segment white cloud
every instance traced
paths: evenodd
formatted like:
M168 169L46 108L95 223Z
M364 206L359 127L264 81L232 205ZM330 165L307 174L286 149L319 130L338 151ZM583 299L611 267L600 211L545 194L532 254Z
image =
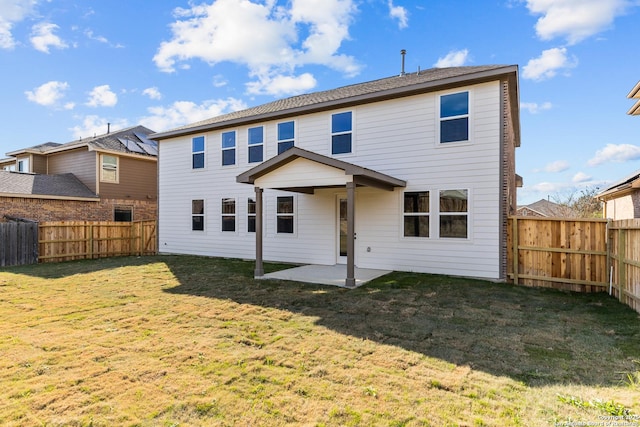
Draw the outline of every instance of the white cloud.
M356 10L353 0L314 0L291 0L289 8L280 6L273 0L257 3L247 0L217 0L211 4L194 5L188 9L175 8L174 13L177 19L171 26L172 40L161 43L153 59L159 69L166 72L173 72L179 64L194 59L200 59L212 65L224 61L244 64L255 81L249 87L261 93L270 93L271 82L283 81L282 77L290 77L291 93L297 92L301 81L307 81L306 77L294 75L297 67L310 64L323 65L337 70L348 76L356 75L360 70L360 65L356 63L353 57L337 53L341 45L349 36L348 30ZM282 88L278 88L278 94L283 93ZM267 86L261 86L262 82L267 82Z
M116 94L110 90L110 86L108 85L95 86L89 94L89 99L86 104L87 106L94 107L112 107L116 105L118 100Z
M59 49L64 49L68 47L68 45L54 33L59 27L58 25L46 22L43 22L32 26L32 34L30 40L35 49L45 53L49 53L49 48L52 47Z
M559 160L548 164L544 167L544 171L547 172L555 173L560 172L567 170L570 166L568 162L563 160Z
M147 96L151 99L156 100L158 100L162 98L162 94L160 92L157 87L150 87L145 89L144 89L142 93Z
M246 84L248 94L268 94L276 96L279 96L287 94L298 94L309 90L316 86L316 79L310 73L305 73L299 76L283 76L265 77L259 76L259 81L255 82L250 82Z
M526 110L530 112L529 113L533 114L537 114L543 111L549 110L552 108L552 104L549 102L545 102L541 104L535 103L530 103L522 102L520 103L520 107L522 110Z
M114 121L94 115L84 116L81 125L70 128L74 136L74 138L79 139L93 138L95 136L106 134L110 124L111 133L112 132L118 129L122 129L130 126L126 119L118 119Z
M223 114L248 108L243 101L233 98L217 100L208 100L199 105L193 102L185 101L181 101L175 102L168 107L152 107L147 110L152 114L139 120L140 124L158 132L207 119Z
M222 75L218 74L218 75L213 76L213 80L212 83L214 87L222 87L227 85L228 83L224 75Z
M573 176L572 181L574 183L584 183L589 182L592 178L592 177L582 172L578 172Z
M0 0L0 48L5 49L10 49L14 48L16 43L11 32L14 24L20 22L33 13L35 7L38 3L38 0Z
M628 0L527 0L527 7L533 15L542 15L538 20L535 27L538 36L543 40L549 40L559 37L564 37L569 44L575 44L593 35L608 29L612 24L616 17L622 15L633 3Z
M452 67L463 66L467 61L469 56L469 52L466 48L462 50L454 51L449 52L446 56L438 58L437 62L434 65L434 67L439 68Z
M567 48L551 48L553 49L544 50L540 57L530 60L523 68L523 78L539 81L551 78L555 76L559 70L567 70L576 66L578 60L574 58L571 61L567 56Z
M401 6L396 6L393 4L393 0L388 0L389 13L392 18L398 20L398 25L400 29L407 28L408 26L408 14L407 9Z
M58 107L58 101L62 99L65 95L65 91L69 90L69 85L67 82L53 81L49 81L31 91L26 91L25 94L28 100L43 106L54 107ZM73 108L73 104L66 104L64 108L67 109Z
M634 160L640 159L640 146L629 144L608 144L602 149L597 151L594 157L587 162L588 166L596 166L604 163L613 162L619 163Z

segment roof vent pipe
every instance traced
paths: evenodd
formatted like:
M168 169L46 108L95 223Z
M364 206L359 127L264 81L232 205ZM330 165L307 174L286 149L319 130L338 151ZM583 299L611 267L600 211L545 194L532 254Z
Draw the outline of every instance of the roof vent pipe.
M107 134L110 134L110 123L107 123Z
M405 60L406 50L404 49L403 48L400 52L402 57L401 74L399 75L404 76L405 74Z

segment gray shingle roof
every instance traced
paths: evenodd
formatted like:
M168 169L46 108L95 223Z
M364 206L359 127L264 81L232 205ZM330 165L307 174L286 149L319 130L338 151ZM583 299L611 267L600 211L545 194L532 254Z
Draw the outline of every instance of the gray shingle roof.
M454 86L464 82L488 80L501 74L516 73L517 67L504 65L475 66L442 68L435 68L413 73L409 73L323 91L300 95L278 100L243 110L218 116L167 131L154 134L149 137L159 140L171 137L221 127L226 124L233 125L265 119L335 108L340 105L350 105L410 95L416 93L438 90L449 85Z
M57 175L49 175L33 174L5 171L0 171L0 194L8 194L16 196L22 195L29 196L43 196L43 198L52 197L87 198L97 199L99 197L82 183L75 175L70 173Z

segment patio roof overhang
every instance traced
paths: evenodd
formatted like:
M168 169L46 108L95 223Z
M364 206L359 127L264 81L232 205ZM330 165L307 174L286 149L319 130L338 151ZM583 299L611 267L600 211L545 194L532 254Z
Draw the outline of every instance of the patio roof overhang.
M357 186L366 186L391 191L397 187L406 187L406 181L366 168L296 147L292 148L237 176L236 181L240 183L251 184L261 188L267 188L311 194L318 188L344 187L347 182L352 182Z
M263 258L263 223L263 204L262 197L264 188L312 194L319 188L346 188L347 196L347 276L345 280L345 287L355 287L355 258L354 254L355 226L355 189L359 186L373 187L392 192L397 187L406 187L405 181L376 171L299 148L294 147L235 177L237 182L254 185L256 194L256 264L254 273L255 277L264 277Z

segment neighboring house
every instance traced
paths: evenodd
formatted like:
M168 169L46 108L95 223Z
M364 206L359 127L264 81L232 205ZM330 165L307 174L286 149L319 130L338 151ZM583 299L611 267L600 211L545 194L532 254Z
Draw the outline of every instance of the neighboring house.
M635 103L627 113L629 115L633 115L637 116L640 115L640 81L639 81L630 92L627 96L630 99L638 99Z
M604 203L604 210L603 217L616 220L640 218L640 170L637 170L628 176L613 184L596 195L596 197Z
M538 201L530 204L529 205L519 206L516 213L517 216L540 217L575 217L577 216L573 210L569 207L558 204L545 199L542 199Z
M153 132L142 125L65 144L50 142L36 146L7 153L11 158L0 161L0 218L7 216L42 221L77 220L102 220L131 221L157 218L157 143L146 137Z
M520 143L517 66L475 66L433 69L287 98L150 136L159 141L159 242L160 252L256 259L256 276L262 276L262 260L328 265L347 264L346 286L354 286L353 267L437 273L498 279L506 278L506 237L507 217L516 211L515 149Z

